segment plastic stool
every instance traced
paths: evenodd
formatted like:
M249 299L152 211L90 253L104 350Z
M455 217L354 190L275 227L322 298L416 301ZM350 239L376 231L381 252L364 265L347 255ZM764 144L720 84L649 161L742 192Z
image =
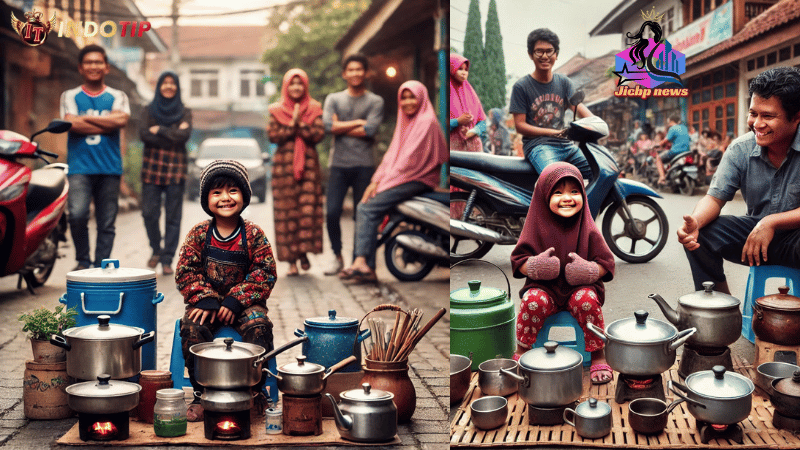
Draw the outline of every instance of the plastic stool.
M552 340L557 342L561 345L578 351L583 357L583 367L590 367L591 363L591 354L585 350L585 346L584 333L577 321L568 311L559 311L559 312L545 319L543 327L539 333L536 341L533 345L533 348L543 347L545 342ZM570 328L574 330L575 340L566 340L550 339L550 333L552 328Z
M188 376L184 376L185 370L185 363L182 352L182 342L180 334L181 319L177 319L175 325L170 361L170 370L174 388L192 387ZM277 381L274 377L268 376L263 391L265 395L269 395L277 405L279 394L277 385ZM223 326L215 333L214 338L224 338L229 337L233 338L237 341L241 342L241 336L232 328L228 326ZM274 356L267 361L267 366L273 373L277 373L277 366ZM269 387L269 393L267 392L266 387Z
M767 280L771 278L781 278L785 280L785 285L790 288L789 294L797 296L800 289L800 269L796 269L777 265L763 265L761 266L751 266L749 272L742 312L742 336L749 340L752 344L755 342L755 335L752 329L752 320L753 306L758 298L765 296L765 285Z

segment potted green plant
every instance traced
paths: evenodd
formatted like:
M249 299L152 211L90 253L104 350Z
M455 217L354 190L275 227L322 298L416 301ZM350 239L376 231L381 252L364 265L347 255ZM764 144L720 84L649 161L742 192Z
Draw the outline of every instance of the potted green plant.
M28 332L32 347L34 362L41 363L50 363L66 361L66 350L50 344L50 337L55 334L61 334L64 330L76 325L77 312L75 307L67 309L62 305L57 305L53 311L43 307L36 309L29 313L19 315L19 321L24 324L22 331Z

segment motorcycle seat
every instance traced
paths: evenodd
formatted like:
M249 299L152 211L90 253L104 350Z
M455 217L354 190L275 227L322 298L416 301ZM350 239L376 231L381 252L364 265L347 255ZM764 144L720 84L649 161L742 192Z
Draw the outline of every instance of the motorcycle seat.
M692 153L692 151L688 151L680 153L672 158L668 164L670 166L676 163L679 159Z
M487 173L493 173L498 172L508 174L535 174L534 168L526 158L515 156L502 156L476 152L450 151L450 165L453 166L476 170Z
M432 191L419 195L422 197L436 201L442 204L449 205L450 197L449 192L441 192Z
M63 192L67 179L65 172L62 169L53 167L46 167L32 171L26 199L26 209L29 216L44 209L55 201Z

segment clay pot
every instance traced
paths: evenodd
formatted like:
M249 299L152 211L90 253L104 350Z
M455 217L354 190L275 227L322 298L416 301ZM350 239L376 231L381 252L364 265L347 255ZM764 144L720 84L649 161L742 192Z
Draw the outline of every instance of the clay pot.
M394 396L394 401L397 407L398 413L398 423L405 423L409 422L416 408L416 393L415 388L408 374L409 369L407 360L392 362L376 361L365 358L364 375L362 379L362 383L369 383L373 389L391 392Z
M69 397L65 390L73 380L67 376L66 362L60 362L49 364L42 364L27 360L23 380L23 391L24 413L27 418L46 420L63 419L72 416L73 412L69 406Z
M752 328L756 336L763 341L785 346L792 346L800 344L800 298L788 294L789 288L785 286L780 286L778 294L768 295L757 299L753 307Z
M66 350L51 344L49 340L30 339L34 362L42 364L51 364L66 361Z

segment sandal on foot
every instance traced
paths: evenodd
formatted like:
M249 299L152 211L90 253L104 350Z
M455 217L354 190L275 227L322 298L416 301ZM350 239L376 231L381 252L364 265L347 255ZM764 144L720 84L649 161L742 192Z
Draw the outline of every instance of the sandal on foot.
M299 256L300 266L304 271L308 271L310 268L310 263L306 255Z
M148 260L147 265L150 268L155 268L158 264L160 259L160 255L154 255L156 254L152 255L150 259Z
M608 383L613 380L613 372L611 367L607 364L595 364L590 366L590 380L593 385L600 385ZM592 377L595 373L601 372L606 371L611 374L607 379L601 379L597 380Z
M204 420L204 410L203 406L199 403L193 403L188 406L187 411L187 420L190 422L198 422Z
M291 265L287 274L287 276L292 277L300 275L296 265Z

